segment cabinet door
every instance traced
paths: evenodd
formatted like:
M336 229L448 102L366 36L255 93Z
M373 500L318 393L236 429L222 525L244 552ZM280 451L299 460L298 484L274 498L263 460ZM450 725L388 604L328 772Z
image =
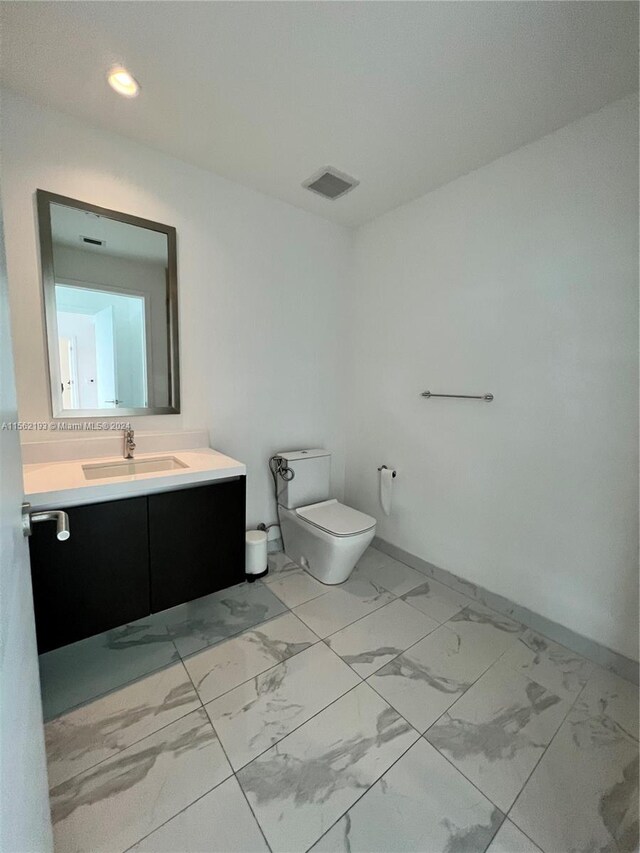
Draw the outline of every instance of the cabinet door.
M151 612L156 612L244 581L245 497L245 477L234 480L172 492L161 493L149 496L149 538L151 577Z
M38 645L40 653L65 645L138 619L150 613L148 538L147 525L147 497L140 497L68 509L71 535L67 541L58 541L55 535L55 526L49 523L35 524L29 541Z

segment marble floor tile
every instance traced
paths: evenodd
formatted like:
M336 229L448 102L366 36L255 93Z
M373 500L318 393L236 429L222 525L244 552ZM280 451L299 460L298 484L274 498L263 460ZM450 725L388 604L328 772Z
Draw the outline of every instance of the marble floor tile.
M394 595L366 579L353 578L339 586L332 588L323 595L295 608L295 614L319 636L324 638L388 603L394 599Z
M513 646L503 655L502 662L560 696L575 699L585 685L593 668L593 664L570 650L532 631L527 629Z
M508 811L545 749L560 726L571 705L570 700L564 700L529 679L498 663L485 673L427 732L425 737L494 803L504 812Z
M583 713L593 717L605 716L618 726L634 740L638 742L639 714L639 688L611 672L595 666L586 686L579 698L575 708L582 708Z
M503 820L504 815L431 746L422 739L409 749L313 847L313 853L410 853L450 853L454 851L484 851Z
M184 663L203 702L208 702L283 661L297 654L317 642L318 638L293 613L286 613L236 636L184 659Z
M510 813L511 819L546 853L555 853L559 850L584 851L611 851L615 853L631 853L638 850L638 751L637 728L638 689L612 674L597 669L528 781Z
M39 658L40 676L44 718L49 720L70 709L180 660L179 655L165 628L153 622L152 616L43 654Z
M444 623L465 607L473 604L469 598L434 580L425 581L423 576L423 583L402 596L403 600L440 623Z
M231 777L156 830L131 849L130 853L196 853L269 853L269 849L236 779Z
M243 583L153 615L152 619L158 624L166 627L181 656L186 656L228 638L284 612L287 607L262 583Z
M418 733L363 682L241 770L238 779L274 853L307 850L417 739Z
M352 577L367 579L398 596L405 594L410 590L424 583L426 577L419 572L383 553L371 548L370 547L357 564Z
M53 787L86 770L201 706L199 698L183 665L179 663L156 672L103 697L73 710L45 724L45 733L49 786Z
M453 629L462 637L466 636L473 637L475 642L482 643L485 648L494 650L496 657L501 655L517 642L524 630L521 624L509 618L495 612L477 602L462 609L444 624Z
M358 568L365 571L383 566L387 560L393 559L383 552L374 547L370 546L365 551L356 564Z
M438 627L438 623L399 600L395 600L327 638L327 644L364 679L410 646Z
M291 609L297 606L326 593L330 588L318 581L301 568L296 571L288 571L276 574L270 578L266 578L264 582L275 595Z
M268 555L268 567L269 571L265 579L269 579L276 575L280 575L300 570L301 566L293 561L286 555L284 551L277 551Z
M205 707L234 769L240 768L277 742L359 682L358 676L322 643L318 643L207 704Z
M498 831L492 842L487 849L486 853L541 853L540 849L509 820L507 818Z
M200 709L193 712L83 773L50 789L50 795L55 849L61 853L110 853L126 850L232 774L231 769L204 710Z
M498 659L504 648L504 641L513 642L513 635L504 633L490 626L472 620L442 625L404 653L376 672L367 682L378 692L416 728L422 733L431 725Z

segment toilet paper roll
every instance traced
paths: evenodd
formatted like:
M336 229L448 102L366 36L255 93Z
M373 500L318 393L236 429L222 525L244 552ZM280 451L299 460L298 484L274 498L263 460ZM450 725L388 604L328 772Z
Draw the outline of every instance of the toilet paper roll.
M388 468L383 468L380 472L380 502L385 515L389 516L391 511L392 495L393 471Z

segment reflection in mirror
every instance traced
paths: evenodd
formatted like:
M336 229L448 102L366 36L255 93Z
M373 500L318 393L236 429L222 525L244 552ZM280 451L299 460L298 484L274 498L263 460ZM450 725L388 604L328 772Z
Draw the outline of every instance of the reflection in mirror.
M142 414L179 412L178 399L175 264L175 229L38 191L53 411L56 416L84 416L92 414Z

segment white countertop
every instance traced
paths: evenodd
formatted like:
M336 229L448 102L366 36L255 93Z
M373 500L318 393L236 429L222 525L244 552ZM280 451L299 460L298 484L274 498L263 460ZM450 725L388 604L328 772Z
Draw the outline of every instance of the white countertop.
M211 448L200 448L185 450L165 450L153 453L135 453L135 461L171 456L187 466L176 470L131 474L101 479L86 479L82 466L124 462L122 455L118 456L86 458L68 461L40 462L23 465L25 500L29 502L34 510L63 508L149 494L246 475L246 465Z

